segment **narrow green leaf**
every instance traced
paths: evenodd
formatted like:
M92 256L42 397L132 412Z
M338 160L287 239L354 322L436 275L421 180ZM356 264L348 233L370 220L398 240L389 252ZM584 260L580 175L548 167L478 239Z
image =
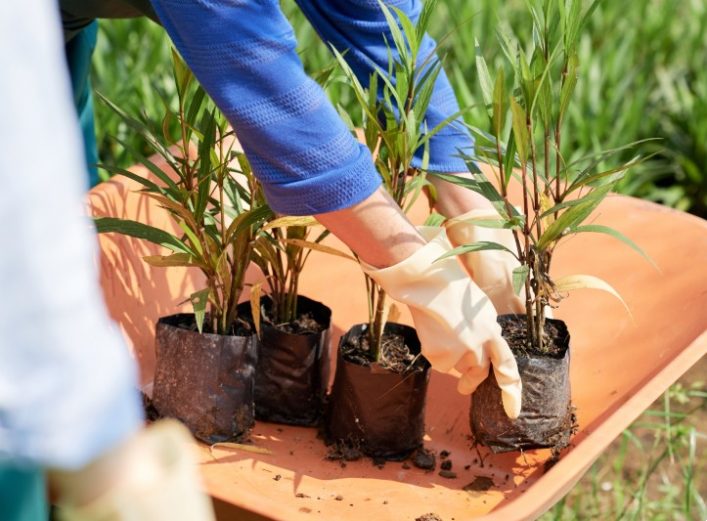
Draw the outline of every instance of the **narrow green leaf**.
M183 220L179 220L178 223L179 227L184 231L187 236L193 247L198 253L198 254L203 256L204 252L203 247L194 230Z
M472 244L464 245L455 248L434 260L434 262L450 257L478 251L489 250L495 250L506 251L516 257L516 254L505 246L496 242L488 241L479 241Z
M208 288L192 293L190 297L190 300L192 304L196 322L199 333L203 333L203 325L205 316L205 312L208 304L210 293L210 289Z
M571 275L562 277L555 282L555 290L559 292L565 291L569 292L578 289L598 289L609 293L618 299L630 315L630 311L626 303L617 291L608 283L597 277L589 275L579 274L581 275Z
M203 267L204 265L199 263L193 255L180 252L165 256L158 255L152 256L146 256L142 259L149 265L157 267Z
M442 225L446 219L443 215L433 212L425 219L423 226L438 227Z
M527 163L529 147L529 138L526 125L526 115L525 111L516 100L515 97L511 96L510 101L512 113L512 124L514 140L519 156L521 164L523 165Z
M259 282L252 285L250 296L251 312L254 324L258 338L262 337L261 336L261 314L260 310L261 302L261 288L262 284L263 283Z
M565 211L549 226L538 240L537 247L540 250L544 250L553 242L560 238L569 231L583 222L594 210L606 196L609 192L610 186L604 186L596 189L582 198L580 202Z
M475 38L476 65L477 73L479 77L479 82L481 87L484 103L490 116L492 116L493 90L494 86L490 76L487 64L482 54L478 40Z
M621 232L610 227L601 225L595 225L586 225L576 226L570 230L570 234L586 233L588 232L605 234L621 241L639 254L656 268L657 267L653 260L633 241Z
M567 72L561 87L559 116L562 121L563 120L578 80L578 58L576 54L573 54L568 57L566 62Z
M514 294L519 296L525 284L527 278L529 274L529 267L526 265L521 265L512 270L512 280L513 284Z
M503 101L505 97L505 85L504 70L499 68L497 75L493 93L492 127L496 140L500 142L503 138L503 127L506 117Z
M190 249L181 240L169 233L154 227L130 220L110 217L102 217L93 219L98 233L118 233L140 239L146 240L153 243L170 249L175 252L191 253Z
M319 223L313 216L283 216L272 221L266 224L263 229L268 230L273 228L301 227L317 226Z
M336 256L355 261L354 257L351 256L343 252L332 247L308 241L297 239L286 239L285 242L296 246L321 252Z

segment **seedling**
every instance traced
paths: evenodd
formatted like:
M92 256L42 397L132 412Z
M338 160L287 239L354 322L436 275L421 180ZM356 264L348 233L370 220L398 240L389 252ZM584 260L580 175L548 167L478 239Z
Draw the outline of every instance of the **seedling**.
M153 129L150 123L132 117L107 99L103 99L133 130L141 135L152 151L162 157L173 171L172 175L164 172L139 150L133 151L158 180L157 182L123 169L105 166L107 170L127 177L141 184L143 193L154 200L167 211L183 233L177 234L134 221L116 218L98 218L95 223L99 232L116 232L150 241L171 250L171 254L145 257L147 264L160 267L193 267L202 271L207 286L189 296L195 314L198 330L221 334L233 334L239 321L237 308L245 283L245 273L258 243L265 240L259 232L272 214L243 154L235 151L235 138L225 118L213 104L178 54L173 52L174 68L178 102L176 110L168 108L162 126L163 132ZM168 130L169 124L176 120L180 134L174 138Z
M334 53L349 83L362 114L362 129L366 144L374 153L376 167L382 178L383 185L396 203L406 212L430 183L426 178L429 139L460 115L455 114L429 130L425 124L425 115L442 65L434 52L424 57L419 53L436 1L427 1L416 24L397 8L380 4L389 26L393 42L387 42L390 48L388 70L377 69L371 74L368 86L364 87L346 62L345 56L334 49ZM366 276L368 311L369 356L374 361L380 359L382 338L386 322L397 314L395 308L391 306L383 289L370 278ZM412 166L415 155L421 149L424 153L421 166ZM396 59L392 49L398 54Z
M521 263L513 272L513 283L516 294L525 293L527 340L531 346L541 351L545 349L544 327L547 307L556 307L568 291L580 288L602 289L621 299L610 285L594 276L579 274L553 280L550 273L554 253L560 241L580 233L604 233L622 241L645 257L641 249L628 238L613 228L585 222L629 168L644 160L637 158L604 171L596 171L596 166L616 153L634 147L634 143L566 163L562 150L565 118L580 71L577 48L580 34L588 18L598 4L596 0L583 12L581 0L534 0L527 3L533 29L531 42L521 42L511 35L499 31L499 38L507 66L511 69L511 80L506 82L505 67L500 65L493 80L477 42L476 71L481 87L490 125L490 133L470 126L477 137L475 154L464 156L472 177L468 178L445 174L434 174L446 180L466 187L491 201L499 215L498 219L474 220L476 226L510 229L513 233L515 248L509 249L498 243L486 242L464 245L454 249L449 255L492 249L506 250ZM509 185L514 176L522 184L522 205L519 209L512 204L509 195ZM478 161L493 165L493 179L489 178L478 166Z

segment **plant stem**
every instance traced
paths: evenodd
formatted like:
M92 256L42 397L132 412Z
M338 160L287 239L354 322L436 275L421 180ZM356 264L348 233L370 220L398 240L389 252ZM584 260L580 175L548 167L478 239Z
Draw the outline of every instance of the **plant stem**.
M370 346L372 359L378 361L381 354L381 348L383 332L385 327L384 314L385 308L386 294L384 290L376 284L373 284L375 292L377 296L376 301L373 325L370 329L371 338L370 339Z
M523 194L523 207L525 218L523 227L524 243L524 250L521 262L530 267L529 259L530 257L530 231L528 219L529 215L527 177L527 163L523 162L521 166L521 174ZM530 274L525 278L525 290L527 329L531 336L530 340L532 344L532 337L534 330L533 310L531 301Z

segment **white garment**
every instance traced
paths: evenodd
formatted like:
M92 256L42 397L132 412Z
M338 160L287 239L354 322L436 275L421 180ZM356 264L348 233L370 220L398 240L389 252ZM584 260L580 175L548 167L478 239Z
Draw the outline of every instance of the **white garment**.
M136 368L116 329L107 316L98 283L95 261L96 241L90 222L82 214L83 182L86 176L76 115L71 99L57 2L50 0L0 1L0 458L31 462L42 466L70 469L82 466L138 429L142 418L137 389Z

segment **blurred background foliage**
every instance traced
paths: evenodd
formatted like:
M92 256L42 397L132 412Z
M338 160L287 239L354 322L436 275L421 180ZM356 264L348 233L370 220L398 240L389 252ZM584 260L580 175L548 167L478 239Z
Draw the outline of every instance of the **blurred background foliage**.
M629 2L602 2L583 34L580 51L580 78L567 127L570 131L564 139L566 157L577 157L646 138L661 138L639 146L638 154L657 154L632 171L620 188L623 192L707 217L707 35L707 3L702 0L633 0ZM175 95L169 67L169 41L161 28L146 20L101 22L98 46L94 58L94 87L129 112L144 111L153 121L162 117L164 102L171 103ZM440 41L445 67L463 106L477 104L481 96L475 76L474 40L478 39L491 68L501 53L496 37L496 29L509 27L521 35L530 25L522 0L440 0L430 33ZM307 70L313 73L331 65L332 57L292 0L284 0L283 6L298 35L300 54ZM101 161L127 167L134 159L109 135L133 142L137 140L109 110L99 104L96 108ZM331 99L345 109L351 104L350 92L334 80L327 89ZM480 108L474 108L466 116L470 123L483 128L487 122ZM617 160L627 160L637 152L631 150Z
M580 77L568 125L569 133L563 140L566 157L576 157L647 138L657 137L662 140L643 144L638 153L654 157L630 172L620 191L707 217L707 3L702 0L632 0L628 2L604 1L594 14L581 40ZM707 395L704 390L707 361L701 362L613 443L582 480L543 520L627 519L666 520L707 519L706 439ZM130 114L144 113L151 121L162 121L165 103L174 104L176 95L171 74L169 41L161 28L146 20L102 21L94 62L93 86ZM521 35L529 25L522 0L440 0L430 33L441 42L445 65L462 105L474 105L482 98L475 76L474 38L478 39L490 67L501 59L495 31L508 26ZM110 109L97 102L96 113L99 153L103 162L127 167L137 161L112 136L150 152ZM332 65L332 56L291 0L282 4L298 35L300 55L307 70L314 73ZM332 101L345 109L353 104L348 90L338 81L331 81L327 89ZM467 113L468 122L483 128L487 119L478 107ZM635 149L617 160L627 160L636 153Z

